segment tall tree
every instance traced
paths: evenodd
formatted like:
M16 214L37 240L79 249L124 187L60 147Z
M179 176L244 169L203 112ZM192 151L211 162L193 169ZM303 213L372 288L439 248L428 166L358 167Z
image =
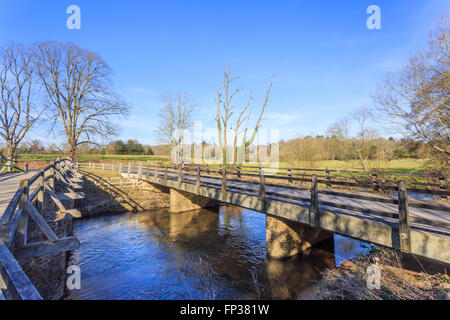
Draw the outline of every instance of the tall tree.
M95 52L83 49L74 44L54 42L41 42L36 44L34 55L36 59L37 70L48 97L49 105L53 111L54 126L59 122L66 136L68 153L72 159L76 159L77 147L82 144L89 143L97 144L97 139L109 139L116 131L111 121L113 117L122 117L128 114L129 108L113 90L111 77L112 71L106 62Z
M372 141L377 138L377 134L376 130L369 128L368 123L372 117L371 111L367 108L362 108L357 110L356 110L351 114L351 118L357 123L357 130L356 140L354 141L353 148L356 155L365 171L369 170L369 160L374 151Z
M407 137L413 138L424 142L442 156L447 164L450 156L450 57L449 26L446 18L442 18L441 22L431 33L428 48L415 54L404 68L396 73L391 73L379 87L374 98L378 113L380 118L396 128L401 129Z
M234 99L242 90L242 88L232 88L234 83L238 78L232 76L228 63L227 68L224 73L222 86L217 89L217 99L216 97L217 109L216 121L217 125L219 148L220 152L219 156L222 160L224 164L231 162L235 164L238 162L238 154L245 155L245 150L249 145L253 143L257 133L260 128L263 115L268 103L273 81L270 81L256 124L252 131L249 139L247 139L247 134L249 130L248 125L250 118L250 107L253 99L251 90L247 103L242 107L237 116L234 123L231 122L232 116L236 110L234 103ZM228 159L228 137L231 130L234 130L234 135L232 149L232 159ZM242 132L242 143L238 148L238 137ZM246 126L242 127L244 123Z
M163 106L159 113L159 119L160 123L158 129L158 134L160 142L165 144L169 144L172 151L176 151L174 161L178 163L183 157L182 153L183 149L182 146L184 142L184 130L189 129L192 125L192 117L198 106L192 101L188 94L178 93L174 95L167 94L162 96Z
M32 126L37 122L44 109L36 107L35 100L35 89L33 63L30 50L19 44L10 43L0 49L0 132L0 136L5 142L6 148L5 157L10 160L14 158L18 146L24 138Z

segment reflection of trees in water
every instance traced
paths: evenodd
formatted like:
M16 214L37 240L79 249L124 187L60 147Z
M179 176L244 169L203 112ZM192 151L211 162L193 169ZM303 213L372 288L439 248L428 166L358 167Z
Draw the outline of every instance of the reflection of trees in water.
M264 244L261 245L260 239L253 239L245 230L256 226L247 226L241 208L229 206L221 208L221 224L217 212L202 210L171 214L166 210L124 216L115 222L128 228L138 228L146 233L151 240L166 248L165 251L172 263L181 273L176 273L177 280L184 289L180 294L190 298L204 298L211 299L234 298L238 291L242 294L242 298L263 298L286 299L296 297L302 291L306 290L312 286L312 281L318 274L318 270L334 265L333 247L331 242L331 248L311 249L309 253L285 261L267 260Z

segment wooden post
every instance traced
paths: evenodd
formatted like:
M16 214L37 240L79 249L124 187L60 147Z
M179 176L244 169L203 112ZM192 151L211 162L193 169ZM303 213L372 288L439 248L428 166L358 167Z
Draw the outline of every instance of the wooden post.
M157 177L158 175L157 171L157 167L155 163L154 172L154 181L156 182Z
M150 162L151 161L147 160L147 174L148 180L150 177Z
M166 164L164 171L164 184L167 185L168 179L167 166Z
M120 175L120 187L123 187L123 177L124 176Z
M207 175L211 174L210 173L210 171L209 164L206 165Z
M121 176L122 170L122 164L120 161L119 167L119 171L118 171Z
M182 167L183 166L179 165L178 178L178 186L180 189L182 182Z
M29 190L29 185L28 180L20 180L20 187L23 191L18 204L19 209L23 210L22 212L22 216L18 225L15 236L15 239L13 239L13 247L16 248L16 247L26 245L27 241L28 220L28 216L26 208L26 204L28 200Z
M239 164L237 167L237 176L240 180L241 176L241 167Z
M379 190L378 185L377 173L375 169L372 169L372 171L371 178L374 191L378 191Z
M312 179L311 190L310 189L311 195L311 204L310 212L314 213L314 225L319 228L320 223L320 219L318 205L318 188L317 175L312 175Z
M105 170L105 166L103 161L102 163L102 168L103 172Z
M44 190L45 190L44 186L44 182L45 174L43 170L41 170L38 182L40 190L38 193L37 202L37 208L40 213L43 214L44 210Z
M53 192L55 188L55 169L53 165L49 170L50 174L50 176L48 180L48 184L50 188L51 188Z
M266 211L266 191L265 178L264 171L263 171L260 166L260 183L259 194L261 206L261 211Z
M128 178L131 179L131 164L129 161L128 166Z
M406 182L402 180L398 182L398 199L399 221L399 227L400 247L401 251L406 252L411 252L410 234L409 213L408 204L408 200L407 187Z
M139 163L138 175L138 179L142 179L142 163Z
M444 191L447 191L446 181L446 177L443 171L440 171L439 175L439 179L440 189ZM448 199L446 195L441 195L441 200L446 200Z
M293 183L292 176L292 171L290 165L288 168L288 176L289 180L288 181L289 183Z
M227 201L227 176L226 169L227 168L223 167L222 172L222 201L225 202Z
M200 166L197 166L197 175L196 184L197 194L201 193L200 192L200 182L201 184L200 177Z
M331 188L332 187L331 183L330 170L329 171L328 167L326 167L326 173L327 187Z

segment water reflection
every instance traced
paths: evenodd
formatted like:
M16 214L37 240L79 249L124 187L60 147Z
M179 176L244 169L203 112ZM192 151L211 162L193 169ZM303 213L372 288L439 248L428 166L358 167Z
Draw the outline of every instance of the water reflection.
M82 279L82 289L68 292L68 299L228 299L261 298L284 299L307 297L313 287L312 281L321 269L335 264L334 245L333 240L295 258L285 261L267 260L265 240L265 215L252 211L229 206L220 208L220 212L201 210L183 213L171 214L166 210L162 210L143 213L103 216L75 222L75 235L81 240L81 247L71 256L71 263L75 263L81 267Z

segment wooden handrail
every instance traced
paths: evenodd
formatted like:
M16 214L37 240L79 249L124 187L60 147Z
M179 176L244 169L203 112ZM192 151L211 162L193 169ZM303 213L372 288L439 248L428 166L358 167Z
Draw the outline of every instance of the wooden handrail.
M42 297L24 272L7 246L4 242L0 240L0 273L2 277L6 283L8 289L8 293L13 299L28 300L42 300Z

